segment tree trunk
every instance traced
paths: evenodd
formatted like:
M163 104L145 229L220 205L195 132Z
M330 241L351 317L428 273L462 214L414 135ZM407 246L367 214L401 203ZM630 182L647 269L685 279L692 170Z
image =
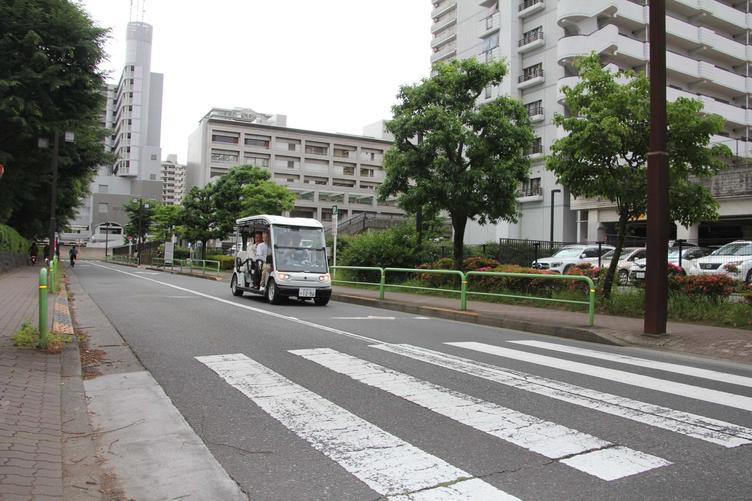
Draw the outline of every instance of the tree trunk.
M627 216L620 214L618 225L618 229L617 244L606 275L603 286L603 294L606 299L610 298L612 287L618 266L617 265L622 251L626 233L627 225Z
M453 252L454 268L461 271L464 257L464 235L467 221L467 217L463 215L452 215L452 224L454 232Z
M201 259L206 259L206 247L208 240L202 240L201 243L202 243L201 252Z
M416 215L416 252L420 252L422 246L423 234L423 212L422 208L418 208Z

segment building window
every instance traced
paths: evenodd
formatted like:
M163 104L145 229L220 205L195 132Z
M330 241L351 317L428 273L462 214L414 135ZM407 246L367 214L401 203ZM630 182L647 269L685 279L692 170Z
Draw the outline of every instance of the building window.
M151 159L152 161L156 161L157 159L157 155L155 154L151 154Z
M296 144L292 143L288 143L288 151L296 151Z
M543 39L543 29L542 25L535 28L524 33L522 38L518 44L520 47L540 39Z
M218 134L212 134L212 142L231 144L238 144L240 138L237 136Z
M540 137L535 137L532 145L530 153L535 154L542 153L543 149L542 142L542 138Z
M108 213L109 205L108 203L99 203L98 206L98 213L103 214L104 214Z
M543 113L542 100L538 100L533 102L527 103L525 105L529 116L542 115Z
M323 146L310 144L306 144L305 149L305 153L309 154L324 155L328 154L328 146Z
M529 180L523 183L522 196L537 196L542 195L541 182L541 177L527 179Z
M293 160L288 160L287 163L287 167L293 169L295 168L295 161Z
M343 169L343 175L355 176L355 167L353 166L344 166Z
M543 76L543 68L542 63L537 63L539 64L533 65L523 69L523 74L519 78L519 82L523 82L534 78Z
M360 171L360 176L365 177L374 177L374 169L366 168L361 168Z
M486 86L485 91L485 99L490 99L492 96L492 86L488 85L490 86Z
M263 148L268 149L270 146L270 137L266 136L246 135L244 142L246 146L250 146Z
M262 157L258 156L248 155L244 155L244 163L258 167L269 168L269 158Z
M211 160L215 162L237 162L239 158L239 153L235 151L213 149L211 153Z
M99 184L98 187L98 193L108 193L108 185L104 184Z
M482 39L481 45L482 47L482 51L491 51L499 46L499 32L497 31L491 35Z

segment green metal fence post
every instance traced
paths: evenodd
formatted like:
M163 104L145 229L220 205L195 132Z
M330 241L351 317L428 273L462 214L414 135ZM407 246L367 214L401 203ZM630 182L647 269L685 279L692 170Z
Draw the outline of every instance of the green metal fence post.
M385 294L385 269L381 267L380 272L379 294L379 299L383 301Z
M48 274L46 268L41 268L39 275L39 302L38 306L39 318L39 346L43 348L47 348L48 338L48 313L47 309L48 295Z
M55 262L54 258L50 261L48 271L48 278L47 276L48 282L49 292L53 293L55 292L54 287L55 266Z
M468 285L467 276L461 272L461 281L460 304L460 310L463 311L467 310L467 289Z
M588 322L588 326L592 327L594 324L595 307L596 291L591 281L591 285L589 291L589 305Z

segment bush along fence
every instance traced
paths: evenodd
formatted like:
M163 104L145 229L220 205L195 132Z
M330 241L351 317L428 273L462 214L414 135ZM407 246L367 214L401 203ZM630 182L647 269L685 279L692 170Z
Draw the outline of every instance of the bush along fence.
M151 261L151 266L164 269L173 272L177 270L178 273L188 273L192 274L199 273L202 275L211 274L215 276L220 273L220 261L216 260L190 259L174 259L170 262L165 262L163 258L153 257Z
M520 299L538 301L586 305L588 310L588 326L594 326L596 295L595 283L588 275L564 275L541 273L506 272L482 270L464 272L450 269L362 267L356 266L332 266L333 283L367 285L378 287L380 299L385 299L386 288L399 288L415 290L437 291L459 295L459 309L463 311L467 310L467 298L472 295ZM529 284L523 288L538 287L548 282L563 285L571 289L576 288L579 282L581 288L585 288L587 300L565 299L553 297L545 297L502 292L498 290L517 290L522 283ZM435 286L415 285L408 283L388 283L388 276L399 276L403 278L411 275L417 275L422 281ZM347 279L336 279L337 270L348 272ZM459 282L459 288L448 289L439 285ZM353 280L362 277L378 277L378 282L365 280Z

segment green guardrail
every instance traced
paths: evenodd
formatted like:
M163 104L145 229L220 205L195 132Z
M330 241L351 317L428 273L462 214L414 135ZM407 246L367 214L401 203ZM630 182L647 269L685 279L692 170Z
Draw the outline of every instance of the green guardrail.
M105 261L116 263L134 265L138 265L138 259L134 257L130 257L125 255L111 255L106 257Z
M175 259L171 262L165 263L164 258L154 257L156 258L152 258L152 266L165 269L169 268L172 272L177 268L179 272L183 272L194 273L194 271L200 271L202 275L210 272L217 276L220 272L220 262L215 260L189 259Z
M448 292L460 294L460 310L465 311L467 307L467 299L468 295L503 297L538 301L588 305L588 326L594 326L596 292L595 285L590 277L577 275L542 274L480 271L472 271L465 273L458 270L444 270L397 268L364 267L356 266L331 266L333 284L352 284L378 286L380 300L384 299L386 287L424 290ZM577 281L586 283L588 287L588 297L587 301L549 298L511 294L469 290L469 278L483 276L507 278L524 278L531 279ZM460 290L432 287L415 286L400 284L387 284L386 277L389 272L396 273L435 274L452 275L460 277ZM347 270L371 272L379 272L379 283L371 282L335 279L336 270Z

